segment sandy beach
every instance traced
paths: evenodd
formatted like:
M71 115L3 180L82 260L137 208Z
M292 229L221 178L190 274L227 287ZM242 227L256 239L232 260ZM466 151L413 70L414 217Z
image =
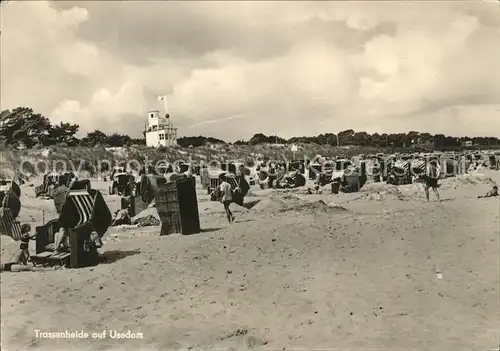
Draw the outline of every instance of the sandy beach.
M500 351L500 1L120 1L0 1L0 351L116 350L147 351Z
M321 195L305 195L304 188L293 191L252 189L246 202L255 204L250 210L233 204L236 222L228 225L221 203L210 201L202 191L198 191L202 233L188 236L179 235L159 236L159 227L112 227L104 237L105 244L101 251L107 262L91 268L1 274L1 330L2 350L10 351L30 349L57 350L79 349L86 350L138 349L185 350L217 349L226 350L303 350L307 349L366 350L494 350L499 345L499 198L476 199L500 181L499 172L490 172L483 175L462 176L444 180L441 189L442 202L425 203L421 184L397 187L381 184L367 184L360 193L332 195L326 190ZM35 199L32 187L23 186L21 221L36 225L55 217L52 200ZM8 260L19 244L2 235L2 262ZM106 200L113 213L119 206L119 197L106 195ZM81 333L75 338L51 338L49 333ZM107 183L93 181L93 186L107 193Z

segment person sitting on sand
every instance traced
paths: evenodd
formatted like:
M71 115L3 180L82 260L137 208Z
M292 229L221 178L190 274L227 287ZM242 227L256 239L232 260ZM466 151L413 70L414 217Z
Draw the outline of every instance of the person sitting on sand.
M50 270L53 268L45 267L34 267L33 265L29 265L24 261L23 256L23 250L20 250L14 255L10 262L0 265L0 272L11 272L34 271L45 271Z
M0 265L0 271L12 271L12 267L15 266L27 266L28 258L30 257L26 257L25 250L21 249L14 254L14 255L10 261L10 262L3 264Z
M31 226L28 224L23 224L21 227L21 231L22 235L21 238L21 242L19 250L15 253L10 262L0 265L0 271L12 271L12 266L16 265L27 266L28 262L30 258L29 249L29 240L33 239L37 235L30 236L29 232L31 231Z
M233 199L232 198L232 189L231 185L227 182L227 178L225 174L222 174L218 177L223 181L220 185L220 189L222 197L221 198L221 202L224 206L224 209L226 213L229 223L232 223L234 220L234 216L230 210L229 206Z
M498 187L495 185L492 190L488 192L485 196L478 196L478 198L483 198L494 197L499 196L498 191Z

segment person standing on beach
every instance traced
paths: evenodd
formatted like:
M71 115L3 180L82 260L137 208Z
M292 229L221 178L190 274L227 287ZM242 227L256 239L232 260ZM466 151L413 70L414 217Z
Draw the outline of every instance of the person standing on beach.
M222 204L223 203L224 207L229 223L232 223L234 220L234 216L231 211L229 207L229 206L232 201L232 189L231 185L227 182L227 178L225 174L221 174L219 177L222 181L221 185L220 186L220 191L222 196L221 199Z
M430 201L429 188L432 188L436 196L438 203L440 200L440 195L438 189L439 185L438 184L438 180L440 176L440 171L439 166L436 160L433 160L429 162L427 169L427 173L425 177L425 192L427 201Z

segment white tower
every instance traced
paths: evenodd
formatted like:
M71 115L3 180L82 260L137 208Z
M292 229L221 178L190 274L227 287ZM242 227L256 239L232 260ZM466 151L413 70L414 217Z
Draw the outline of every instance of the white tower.
M148 124L149 130L157 130L160 124L160 115L159 111L155 110L148 112Z
M164 102L165 106L166 112L165 116L161 116L160 111L154 110L148 112L148 119L147 128L145 132L146 142L147 147L171 147L177 145L177 129L172 124L168 112L166 104L166 97L159 97L159 101Z

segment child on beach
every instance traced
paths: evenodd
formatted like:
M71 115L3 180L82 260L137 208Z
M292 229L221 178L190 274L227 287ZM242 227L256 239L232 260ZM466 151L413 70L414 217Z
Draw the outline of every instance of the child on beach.
M430 161L427 169L427 173L424 177L425 181L425 188L424 188L427 201L429 201L430 198L429 193L429 188L432 188L436 196L438 203L440 200L440 195L438 190L439 186L438 184L438 180L440 176L440 171L439 166L436 161Z
M478 196L478 198L483 198L494 197L499 196L498 191L498 187L495 185L492 190L488 192L485 196Z
M221 185L220 186L220 191L222 196L221 199L221 203L223 203L224 207L229 223L232 223L234 220L234 216L231 211L230 212L229 206L233 199L232 198L232 189L231 185L227 182L227 178L225 174L221 174L219 177L222 181Z

